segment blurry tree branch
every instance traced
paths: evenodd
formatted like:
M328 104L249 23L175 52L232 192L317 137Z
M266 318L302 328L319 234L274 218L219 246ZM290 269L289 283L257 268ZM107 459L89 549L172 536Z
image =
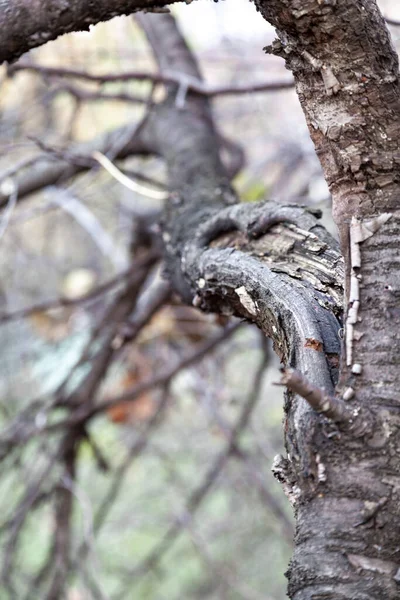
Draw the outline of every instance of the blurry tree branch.
M132 275L132 265L129 268L119 273L108 281L94 288L94 289L78 298L71 298L58 297L51 300L45 301L8 313L0 313L0 324L3 323L27 317L35 313L47 311L56 308L83 306L87 303L109 292L122 283L128 277Z
M259 398L261 384L268 362L268 355L263 353L251 390L244 403L236 422L232 425L226 442L208 470L199 486L191 492L186 502L186 509L184 514L177 517L166 532L159 543L153 550L128 576L137 578L142 577L150 570L156 569L164 554L169 551L183 530L186 522L186 513L192 517L199 508L212 488L221 472L225 467L230 458L235 455L235 450L241 435L247 426ZM119 599L123 598L125 594L118 594Z
M400 21L399 19L395 19L385 16L385 19L386 23L392 26L400 26Z
M50 78L69 78L100 83L141 81L156 84L175 84L179 86L185 86L187 90L206 97L216 97L226 95L235 95L264 92L279 91L286 89L293 89L294 81L290 79L240 84L224 85L212 85L194 77L186 77L180 72L167 71L155 73L136 71L130 71L118 73L96 74L77 69L59 67L49 67L24 60L8 67L8 74L12 76L21 71L31 71ZM82 94L82 99L96 99L96 93L91 93L74 87L70 87L63 83L59 89L78 95ZM99 92L99 98L123 100L137 102L143 101L133 96L117 94L108 94Z
M102 102L104 101L132 103L137 104L145 104L148 99L144 96L134 95L130 93L122 92L116 93L101 91L91 91L75 85L64 82L53 87L49 93L52 96L62 93L70 94L72 96L77 100L81 102Z
M60 150L55 156L50 154L38 156L29 160L28 165L23 164L22 169L29 165L29 169L20 173L10 173L11 169L7 169L7 178L12 176L19 190L18 198L21 199L49 185L55 185L97 165L91 154L96 151L106 154L116 146L127 135L127 131L131 131L132 135L119 150L116 157L122 159L135 154L146 155L156 152L148 144L150 140L141 138L140 131L136 133L130 127L122 127L108 133L100 135L91 142L80 144L72 150L70 149L64 152ZM0 191L0 207L7 203L8 197Z
M187 356L173 365L168 367L164 372L157 374L149 379L131 388L129 388L120 395L102 400L95 404L89 403L83 405L75 400L71 408L71 397L66 399L61 395L56 405L65 405L70 407L70 416L66 419L48 425L45 429L47 431L55 431L64 429L66 427L72 427L87 422L95 416L123 403L136 401L146 392L155 388L168 386L173 378L183 370L193 364L197 364L202 358L206 356L217 346L229 338L238 328L242 324L238 323L224 328L220 333L195 349ZM126 339L131 343L133 333ZM124 329L122 329L122 337L124 334ZM82 389L79 394L83 396ZM120 339L124 340L124 336Z
M257 489L262 500L277 520L283 536L289 544L292 542L294 533L293 526L286 513L270 491L267 486L264 480L257 470L257 466L253 462L252 457L242 449L239 440L233 450L233 455L243 463L248 478ZM212 415L227 438L231 435L231 425L223 416L213 394L211 394L212 402ZM261 346L264 356L264 362L267 366L269 350L266 343L266 338L260 332ZM261 384L257 376L252 385Z
M114 159L122 159L136 155L158 155L160 151L152 134L148 132L146 124L147 120L146 115L143 120L134 128L128 125L100 135L89 142L82 143L66 149L58 149L48 146L40 140L35 140L37 144L46 154L37 155L26 160L0 174L0 183L6 179L11 179L17 188L19 201L30 195L46 187L59 184L83 172L98 167L97 161L92 157L95 152L106 155L112 153ZM243 151L239 145L230 140L218 136L218 147L225 148L228 154L226 167L229 177L234 177L242 168L245 160ZM0 184L0 207L7 205L10 197Z

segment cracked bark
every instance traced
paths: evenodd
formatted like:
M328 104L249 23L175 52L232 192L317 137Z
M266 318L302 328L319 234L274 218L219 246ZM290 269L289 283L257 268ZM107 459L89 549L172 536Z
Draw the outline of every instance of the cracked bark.
M400 99L398 60L382 17L374 0L339 0L333 1L257 0L257 8L277 29L278 39L268 50L285 58L287 66L294 74L298 93L318 155L333 197L333 210L346 260L347 281L359 281L358 317L345 333L353 335L351 360L341 365L341 391L361 408L367 407L377 415L380 425L373 438L356 440L346 437L326 439L320 432L314 439L314 450L325 469L326 479L316 493L298 505L296 545L289 576L291 597L297 600L316 598L399 598L400 553L398 542L400 533L398 412L400 396L400 309L399 223L400 219L399 191ZM361 227L368 222L386 220L373 235L361 242L349 239L351 218ZM386 499L375 518L355 527L369 504L382 505L382 498ZM352 265L349 250L351 243L356 246L360 263ZM384 212L391 215L388 220L382 219ZM348 310L354 309L353 297ZM352 294L348 284L347 295Z
M157 142L159 152L167 161L170 189L170 200L165 211L163 227L169 277L184 298L203 309L242 316L254 322L273 339L275 348L283 362L305 373L313 385L333 394L337 377L340 348L339 336L342 292L342 262L334 241L318 223L315 217L300 207L281 207L272 202L254 205L239 205L219 158L217 137L208 101L188 94L184 108L177 111L175 104L176 89L171 87L169 97L149 118L146 133ZM316 458L315 437L323 437L323 443L333 443L323 435L328 423L323 417L319 417L301 397L288 394L286 408L287 447L296 477L296 486L302 493L297 502L310 503L317 495L319 465ZM178 56L179 66L185 73L199 77L198 70L182 39L178 38L173 20L165 16L144 16L139 19L156 51L161 70ZM274 225L265 235L255 240L250 234L260 220Z
M361 267L352 274L361 275L359 318L355 326L353 363L347 368L343 360L339 390L351 403L355 416L367 409L377 424L371 435L350 433L317 416L301 398L288 396L285 425L290 487L295 503L297 526L294 555L289 572L289 595L297 600L321 598L398 598L399 534L398 465L399 335L389 320L399 322L398 199L398 91L397 64L384 23L372 1L305 2L269 1L259 6L265 17L279 28L280 41L273 48L284 56L293 72L304 111L334 199L334 211L350 276L351 268L348 247L349 220L353 216L366 223L389 211L391 216L372 236L359 243ZM311 384L330 392L335 381L331 367L339 355L338 328L333 303L318 300L318 285L309 287L303 274L299 282L290 274L274 271L266 265L256 244L247 234L262 213L272 218L277 208L268 203L262 207L239 207L213 149L216 145L208 105L202 100L190 98L176 123L170 111L174 100L171 92L169 101L159 110L165 111L156 126L160 128L154 136L167 146L162 148L170 173L171 201L166 212L164 231L171 278L187 300L194 296L194 303L204 309L239 314L253 320L272 338L283 361L306 375ZM318 234L320 242L334 247L309 214L300 215L292 208L287 220L297 223L301 230ZM381 507L373 519L362 520L370 504ZM224 249L220 237L212 244L213 238L224 231L229 240ZM167 50L159 45L159 53L168 56ZM338 262L329 263L332 275ZM242 235L228 233L237 228Z
M367 408L377 421L373 435L355 436L319 416L298 396L287 395L285 431L289 457L278 471L296 508L297 526L294 555L289 573L289 595L296 600L360 598L364 600L399 597L400 479L398 419L400 376L400 325L399 198L399 84L397 59L383 20L373 0L256 0L257 9L277 28L278 38L269 51L284 57L295 78L298 94L331 192L345 260L350 300L350 281L359 281L358 318L353 325L352 362L342 361L339 391L356 415ZM181 111L175 106L176 89L172 85L167 101L152 111L143 135L167 161L171 193L164 219L164 236L169 276L184 298L207 310L236 314L252 320L271 338L283 362L304 374L312 385L333 395L338 369L342 263L334 242L310 214L298 207L279 207L270 202L255 206L239 206L219 156L218 141L208 101L189 93ZM172 20L164 16L144 17L140 20L156 52L161 70L172 64L190 76L199 77L198 69L182 39L177 37ZM378 221L384 212L391 215L370 237L352 242L360 256L357 265L351 263L349 234L351 217L363 224ZM16 58L22 50L45 41L28 34L26 41L0 46L0 57ZM277 213L292 225L278 224L256 241L249 235L260 218L272 220ZM99 1L90 18L109 18L112 12ZM15 12L0 17L1 25L14 24ZM62 32L57 19L53 23L54 37ZM22 0L9 6L24 6ZM69 22L64 31L74 29Z

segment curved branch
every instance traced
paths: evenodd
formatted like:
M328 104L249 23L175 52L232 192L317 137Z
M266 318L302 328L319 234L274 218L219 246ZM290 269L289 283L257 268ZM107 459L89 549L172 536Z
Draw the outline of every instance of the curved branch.
M377 525L372 528L353 526L362 521L365 499L373 499L378 505L386 493L385 484L394 469L391 457L398 454L399 446L396 424L398 405L391 400L398 397L400 339L394 322L400 276L398 253L400 214L399 194L400 106L400 82L398 57L376 0L255 0L257 8L276 29L278 37L266 51L282 57L295 77L297 90L313 141L332 195L333 215L339 231L345 261L349 312L346 335L347 359L342 361L340 377L343 398L353 399L356 414L369 410L379 424L373 438L342 435L335 440L338 431L320 432L312 444L317 473L314 488L297 507L297 539L290 574L289 594L291 598L306 600L316 597L343 598L398 598L399 591L389 558L396 557L400 514L397 500L391 493L380 514L380 522L393 524L390 533ZM378 226L373 235L363 242L356 230L374 221ZM382 564L372 578L368 561L377 562L377 547ZM303 493L302 474L292 461L295 482ZM296 422L290 422L287 434L289 440L299 434ZM361 550L356 562L350 559L355 546Z
M96 166L96 161L93 157L93 153L98 152L102 154L113 152L114 159L123 159L129 156L139 155L144 156L161 154L160 142L154 138L154 132L146 130L146 119L137 127L126 125L105 134L100 135L88 142L78 144L71 149L59 151L48 149L42 144L47 153L27 159L0 175L0 208L8 204L9 196L6 190L1 185L4 180L12 179L18 191L18 202L46 187L64 182L73 177ZM229 139L218 136L218 150L226 150L226 163L225 168L229 179L233 178L242 168L245 162L244 152L240 146Z
M175 288L187 302L191 302L205 310L237 315L253 321L274 340L275 347L283 362L309 375L313 384L332 393L337 377L340 349L339 331L340 327L342 266L336 243L309 213L300 207L283 207L271 202L254 205L239 205L216 149L218 140L208 101L188 92L183 109L177 110L175 102L177 87L171 86L167 100L157 108L158 118L150 117L147 127L159 144L159 152L166 159L169 175L170 199L166 207L163 226L168 274ZM179 56L179 68L189 75L199 76L197 65L179 34L171 17L141 15L140 20L155 50L161 73ZM302 398L295 396L288 418L297 423L298 433L297 440L292 440L291 455L299 458L304 473L312 472L312 457L307 446L320 419ZM280 226L280 236L274 229L258 240L251 239L250 233L257 230L259 221L276 226L281 221L291 221L290 227ZM227 236L218 238L224 232Z

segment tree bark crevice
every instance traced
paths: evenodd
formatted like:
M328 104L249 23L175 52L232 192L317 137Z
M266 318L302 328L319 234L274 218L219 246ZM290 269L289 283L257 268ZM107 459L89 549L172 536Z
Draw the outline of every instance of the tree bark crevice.
M388 332L382 349L394 358L383 365L376 348L378 337L370 334L377 325L386 331L387 308L383 308L383 264L393 272L396 251L386 244L397 229L396 203L397 187L395 170L390 174L391 183L380 188L382 172L387 177L387 153L365 174L361 168L355 168L355 157L388 145L375 125L376 115L371 109L372 102L384 96L395 82L384 77L398 67L394 60L381 66L371 57L369 87L359 89L370 93L368 110L360 109L341 80L340 89L329 89L319 70L325 65L323 51L331 57L331 68L338 80L343 59L349 79L354 76L358 54L351 63L353 48L345 45L341 56L327 26L345 26L353 11L359 16L355 2L324 5L308 1L301 15L294 16L298 3L286 0L284 4L292 20L284 26L302 39L308 36L307 54L301 53L299 63L289 55L301 101L313 136L323 155L322 165L333 192L345 256L350 217L356 215L361 221L377 217L389 209L393 216L371 237L360 244L362 281L360 285L362 322L357 322L353 364L347 369L342 363L342 380L339 393L349 387L356 393L350 404L356 415L365 406L377 420L376 433L359 437L350 432L341 432L330 422L319 416L298 396L286 395L286 444L294 477L297 529L289 586L291 597L298 599L350 597L358 589L357 598L396 598L397 586L391 574L383 569L372 579L365 576L365 564L357 568L345 557L355 554L368 556L372 560L396 562L398 530L391 531L387 526L389 515L399 512L396 496L388 484L382 486L382 472L371 467L383 451L396 453L397 437L393 416L382 413L380 405L370 403L372 386L380 384L383 394L393 395L398 360L392 349L400 344L396 330ZM164 152L171 177L173 202L166 209L164 228L169 274L186 282L185 299L204 309L236 314L257 323L274 341L275 347L285 364L298 369L317 387L333 393L335 380L330 370L329 355L340 356L339 323L332 311L322 307L319 286L314 287L263 262L263 257L246 253L246 244L258 244L248 235L260 214L273 214L277 207L267 203L258 207L236 205L231 190L221 194L225 181L223 169L210 150L216 145L213 128L200 107L193 104L189 94L184 110L177 115L171 100L163 108L172 111L161 120L165 133L153 137L172 142ZM379 520L354 528L361 520L366 502L379 503L383 497L389 499L379 512ZM317 232L318 224L300 225L299 217L287 214L285 220L297 223L301 230ZM265 7L269 17L276 10L282 23L282 3L271 1ZM396 284L392 280L389 304L389 310L395 311ZM386 127L394 117L387 103L382 109ZM349 45L355 31L352 24L343 34ZM350 480L345 476L351 465L356 465L357 476ZM329 125L316 128L310 123L314 117ZM377 16L373 10L373 18L364 20L365 28L375 24ZM224 234L230 247L222 248L220 234ZM380 461L388 476L392 469L384 461ZM339 129L329 132L337 120ZM370 75L380 67L377 78ZM337 258L331 268L333 273L338 263ZM297 225L287 225L294 233ZM335 56L339 62L338 70L333 60ZM263 239L274 234L272 228ZM333 302L325 297L331 310Z
M400 264L398 253L400 218L400 86L397 57L375 0L255 0L262 15L276 27L279 39L270 51L283 57L294 75L300 101L333 198L333 212L339 231L346 269L348 310L358 309L346 332L347 340L352 330L351 357L341 354L343 264L336 243L309 212L301 207L282 206L270 201L257 205L240 205L220 155L220 141L208 100L190 92L179 95L180 86L170 83L166 100L152 109L140 135L140 144L166 159L170 196L165 208L162 225L167 275L184 300L206 310L242 317L254 323L271 338L283 364L300 371L314 387L333 398L340 366L340 382L336 389L347 414L370 414L376 422L374 431L361 436L316 413L298 394L286 393L285 412L287 485L298 518L294 554L289 573L289 595L296 600L355 598L365 600L399 598L400 538L399 416L400 360ZM199 69L170 15L142 15L139 20L152 45L161 71L178 68L189 77L201 78ZM50 28L56 37L62 30L59 10L49 11L49 21L29 23L25 43L19 38L0 47L0 56L16 57L22 50L45 41ZM354 218L362 225L378 219L382 222L370 237L357 240L357 262L351 256L351 222ZM121 1L111 8L100 1L90 13L90 21L111 16L130 4ZM82 423L105 406L98 403L71 416L72 424ZM0 27L17 16L11 11L0 17ZM132 10L151 4L149 0L131 2ZM89 15L77 9L74 27ZM17 14L27 19L26 4L21 0L13 5L26 10ZM351 295L350 281L357 281L357 298ZM75 2L64 11L74 10Z

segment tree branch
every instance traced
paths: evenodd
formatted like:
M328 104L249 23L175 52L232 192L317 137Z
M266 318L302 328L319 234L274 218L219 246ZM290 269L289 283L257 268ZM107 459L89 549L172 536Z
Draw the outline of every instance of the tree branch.
M349 303L345 346L347 354L340 367L340 395L351 400L356 414L369 413L376 419L372 437L341 434L337 440L320 430L309 442L317 472L314 486L306 488L291 450L288 462L295 484L293 489L303 497L297 506L297 538L289 578L289 596L293 598L332 597L398 598L398 587L386 564L372 578L367 556L374 560L380 547L379 558L397 560L400 514L397 500L385 486L393 470L392 456L399 455L399 439L397 434L400 340L398 333L398 307L400 272L398 253L400 218L399 188L400 112L400 83L398 57L376 0L337 0L333 2L316 0L255 0L258 10L276 29L278 37L266 51L282 57L295 78L297 90L313 141L332 195L334 219L338 227L346 268L346 294ZM364 502L371 499L378 504L384 495L389 497L380 514L382 522L391 523L390 531L379 526L354 528L363 512ZM286 440L299 439L307 432L299 429L297 421L288 420ZM342 558L352 554L354 546L362 549L365 559L356 564ZM368 238L359 237L356 230L372 222L379 225ZM313 371L299 370L308 378Z
M277 385L283 385L306 400L315 411L325 416L341 426L343 430L351 431L357 435L364 435L372 431L373 423L371 419L367 417L365 413L361 416L358 407L352 410L342 399L328 394L324 390L311 385L298 371L288 368L283 368L281 380Z
M94 151L98 151L105 155L114 148L119 148L115 158L122 159L135 154L145 155L157 153L151 146L149 138L143 139L140 128L136 131L131 127L123 126L113 131L99 136L89 142L76 145L75 149L59 153L54 156L39 155L35 161L29 161L29 168L21 173L17 173L12 177L18 189L18 196L19 200L47 186L54 185L94 167L97 163L91 156ZM7 204L8 196L0 190L0 207ZM127 143L120 144L124 139ZM127 132L131 134L128 140ZM11 177L8 171L7 176Z
M12 62L31 49L40 46L61 35L75 31L89 30L91 25L108 20L119 15L128 15L141 10L150 10L164 7L167 3L161 0L100 0L93 2L86 0L35 0L10 0L0 13L0 29L2 33L0 41L0 64L5 61Z
M8 74L12 76L21 71L31 71L47 77L80 79L86 81L101 83L136 81L147 81L156 84L167 84L186 85L188 90L209 97L214 97L224 95L236 95L252 93L278 91L294 88L294 80L287 78L287 79L254 83L223 85L212 85L193 78L184 77L180 72L151 73L138 71L130 71L118 73L96 74L77 69L60 67L49 67L25 61L21 61L8 67ZM84 100L86 94L90 100L96 99L96 93L73 87L69 87L64 84L60 91L65 90L77 95L82 94ZM144 100L135 96L130 101L130 95L113 94L107 95L102 93L97 95L101 99L115 99L137 102Z
M163 225L168 274L173 285L186 301L206 310L238 315L253 321L274 340L275 348L284 363L310 374L313 384L332 393L338 370L340 347L338 333L340 326L336 316L341 314L341 287L342 267L335 242L317 222L313 216L300 207L284 207L272 202L250 205L240 205L217 153L218 140L207 99L188 92L183 107L177 110L175 102L179 88L171 84L167 99L149 118L147 130L159 145L159 152L166 160L169 176L170 198L166 206ZM199 69L170 16L138 15L139 20L154 49L161 72L177 62L177 67L189 76L200 77ZM304 401L297 397L290 418L305 426L302 451L294 447L292 453L306 463L312 462L306 447L318 418ZM294 229L281 228L280 233L301 240L301 259L294 249L293 239L287 245L267 236L257 241L252 240L251 233L260 222L268 228L288 220ZM328 284L317 283L320 277ZM225 238L218 239L225 232Z
M214 484L217 478L226 465L233 454L242 434L250 420L251 416L259 398L259 392L261 381L268 363L268 356L264 353L261 360L255 377L254 384L242 408L238 417L230 431L223 449L218 453L213 463L206 473L202 481L190 494L186 503L186 510L190 515L194 515L201 505ZM170 526L160 541L147 557L134 569L132 574L137 578L144 575L150 570L154 569L158 564L166 552L171 548L182 531L182 522L185 523L185 517L176 519L174 523Z

